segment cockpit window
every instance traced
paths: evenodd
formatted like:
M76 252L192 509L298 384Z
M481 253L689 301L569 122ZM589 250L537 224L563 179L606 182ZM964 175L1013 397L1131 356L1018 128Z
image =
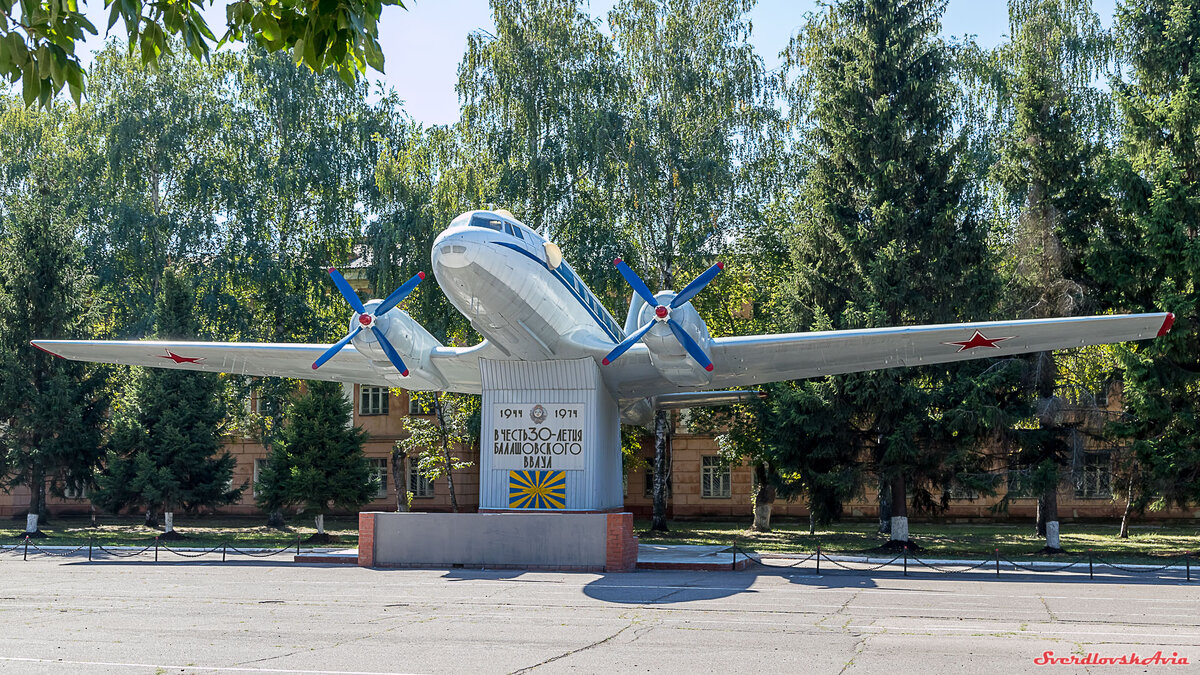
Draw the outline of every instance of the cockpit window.
M491 229L498 231L503 231L504 221L496 215L487 213L477 213L471 219L470 225L476 227L481 227Z

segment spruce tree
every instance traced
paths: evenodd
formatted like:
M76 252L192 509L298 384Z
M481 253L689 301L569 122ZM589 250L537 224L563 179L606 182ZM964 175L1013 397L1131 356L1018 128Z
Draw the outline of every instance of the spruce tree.
M352 405L344 396L341 383L309 381L306 390L296 396L289 407L287 417L255 490L256 500L263 509L275 509L290 505L300 505L309 514L315 516L318 533L308 541L321 542L330 540L324 531L323 514L331 508L355 510L373 499L377 488L362 449L366 435L361 428L352 426Z
M35 187L15 189L0 202L0 476L6 487L25 486L31 491L29 514L45 520L47 494L63 495L64 489L90 488L92 472L103 456L101 432L108 404L104 386L105 370L58 358L29 345L33 338L86 338L92 326L91 293L76 234L80 222L62 202L60 186L48 175L39 175Z
M1200 503L1200 346L1200 288L1197 284L1200 255L1200 152L1200 73L1200 4L1186 0L1130 0L1117 9L1116 31L1128 66L1113 87L1125 124L1122 148L1126 170L1121 177L1121 222L1105 234L1102 259L1126 308L1135 311L1170 311L1177 317L1169 334L1123 351L1125 417L1112 428L1115 434L1132 439L1131 451L1139 468L1133 499L1137 511L1156 503L1185 505Z
M813 19L804 37L806 77L812 88L809 173L801 200L808 214L792 244L797 280L793 307L797 330L866 328L979 319L990 311L997 289L986 244L987 232L967 196L968 177L960 159L964 141L952 128L950 65L947 48L937 37L944 1L845 0ZM878 371L835 378L833 403L865 438L881 489L881 515L891 494L890 534L893 541L906 543L908 501L927 511L947 506L950 487L986 490L991 482L977 441L995 422L996 408L978 394L997 390L991 385L981 389L972 376L985 372L989 364L968 363L952 366ZM1004 374L992 371L989 380Z
M181 508L191 513L200 508L224 505L239 500L243 487L232 487L232 473L236 462L230 453L222 450L221 431L225 416L220 380L215 374L172 369L145 369L135 375L123 406L117 412L105 471L98 476L99 491L94 498L95 504L113 512L132 507L145 507L148 525L156 526L160 510L166 517L165 537L173 537L173 511ZM193 314L194 301L191 287L175 270L167 269L155 308L156 338L174 340L195 338L199 328Z

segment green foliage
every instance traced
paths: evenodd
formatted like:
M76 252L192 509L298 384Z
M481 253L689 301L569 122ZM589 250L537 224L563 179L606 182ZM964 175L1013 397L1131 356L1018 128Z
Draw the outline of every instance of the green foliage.
M1121 223L1105 233L1105 250L1114 256L1113 274L1124 305L1139 310L1172 311L1177 317L1173 331L1162 338L1130 347L1123 353L1126 417L1111 430L1132 440L1131 454L1141 469L1133 500L1138 511L1156 501L1181 504L1200 502L1200 294L1196 282L1200 241L1197 237L1200 209L1200 99L1195 65L1200 54L1200 9L1195 3L1171 0L1131 0L1118 9L1116 29L1127 64L1126 77L1113 82L1118 104L1124 118L1123 152L1125 169L1120 177Z
M240 499L243 487L232 487L232 473L236 462L230 453L222 450L222 426L226 413L218 392L223 387L217 375L170 369L144 369L134 377L114 423L104 470L97 475L98 489L92 500L100 507L113 512L133 507L171 511L181 508L189 512L229 504ZM163 284L155 310L156 336L167 341L194 338L198 323L192 312L195 292L187 281L170 268L163 274Z
M86 338L92 317L91 284L76 235L80 224L79 214L72 211L64 199L65 187L56 180L58 158L31 158L28 174L19 178L11 162L20 158L6 155L1 160L14 188L0 195L0 477L6 487L25 485L31 489L30 513L45 515L46 492L61 496L64 489L80 490L91 485L91 473L103 455L101 433L108 404L105 386L106 371L63 359L31 347L28 341L37 337Z
M359 427L352 427L352 407L345 397L340 383L312 381L308 383L307 391L297 395L288 409L287 419L255 487L255 502L266 511L274 511L287 506L300 505L308 514L322 514L332 507L353 510L372 500L378 488L372 477L370 466L361 450L366 434Z
M139 53L141 64L154 67L181 47L197 61L207 61L212 49L228 42L242 42L272 52L289 50L292 62L318 72L333 70L347 85L355 83L368 66L382 72L385 61L378 40L378 21L384 6L405 6L401 0L346 0L336 3L303 3L296 0L269 0L260 3L237 0L226 5L227 30L219 42L201 13L210 2L203 0L172 1L168 0L106 0L109 31L119 22L123 24L130 54ZM84 72L75 50L77 42L98 31L86 17L80 0L0 0L0 76L11 82L22 81L22 95L27 106L37 102L44 108L65 85L78 106L86 89Z

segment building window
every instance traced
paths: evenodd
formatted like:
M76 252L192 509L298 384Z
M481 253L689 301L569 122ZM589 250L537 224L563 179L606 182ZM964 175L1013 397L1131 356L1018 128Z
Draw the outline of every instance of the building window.
M705 498L731 498L731 468L722 462L719 456L702 456L701 496Z
M360 401L359 414L364 416L369 415L388 415L388 407L389 391L387 387L366 386L360 386Z
M371 476L377 484L378 489L375 495L377 499L387 498L388 459L382 458L368 458L371 469Z
M80 500L88 498L89 494L87 485L83 485L77 488L67 484L63 489L63 497L67 499Z
M1081 469L1076 482L1075 497L1083 499L1108 499L1112 497L1111 480L1111 452L1107 451L1084 453Z
M434 497L434 490L432 481L428 478L426 474L419 469L419 463L414 459L410 459L408 471L408 491L412 493L413 498L430 498Z
M268 460L265 458L255 458L253 465L252 488L252 494L254 494L260 479L261 473L265 466Z
M409 395L409 415L428 415L432 414L431 406L411 394Z
M954 500L962 500L973 501L980 498L980 493L976 490L965 486L959 483L955 482L950 485L946 489L949 499Z
M653 460L651 460L651 466L645 470L644 496L647 498L653 498L654 482ZM672 482L669 470L666 476L666 497L669 499L672 493Z
M1030 466L1021 464L1015 461L1011 461L1007 473L1007 496L1011 499L1031 499L1036 497L1033 486L1033 470Z

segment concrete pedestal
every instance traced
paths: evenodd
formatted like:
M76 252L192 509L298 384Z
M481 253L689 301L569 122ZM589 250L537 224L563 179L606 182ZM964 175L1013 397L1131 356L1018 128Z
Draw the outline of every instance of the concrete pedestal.
M466 514L367 512L359 515L359 565L367 567L411 567L440 568L457 567L604 572L632 572L637 566L637 539L633 534L633 519L631 513L486 513Z

